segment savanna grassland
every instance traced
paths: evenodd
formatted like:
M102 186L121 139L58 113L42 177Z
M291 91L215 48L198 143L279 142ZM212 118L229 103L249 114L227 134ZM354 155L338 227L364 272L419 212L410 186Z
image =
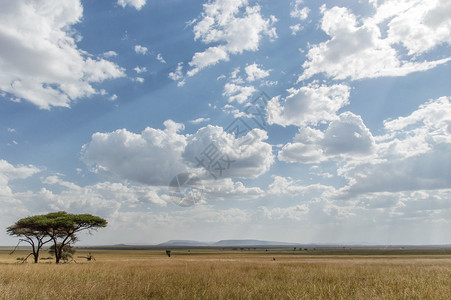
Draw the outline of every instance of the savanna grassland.
M279 249L244 251L236 250L180 249L172 251L172 255L169 259L163 250L89 250L97 260L89 262L76 256L87 255L88 250L78 250L75 256L77 262L57 265L49 261L42 261L38 264L27 263L21 264L16 261L17 257L26 255L25 249L10 255L7 249L0 251L0 299L7 299L451 299L451 250L415 251L355 250L294 251Z

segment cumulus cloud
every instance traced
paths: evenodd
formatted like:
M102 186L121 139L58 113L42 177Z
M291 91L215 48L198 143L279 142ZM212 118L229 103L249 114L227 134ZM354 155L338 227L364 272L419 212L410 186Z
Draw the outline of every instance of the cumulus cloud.
M156 59L162 63L166 63L166 62L161 53L158 53L156 58L158 58Z
M296 142L292 143L287 143L278 153L278 160L293 163L307 163L305 164L314 163L319 163L327 160L327 158L324 154L323 150L319 146L318 144L308 144L300 142Z
M258 187L246 187L243 183L239 181L235 182L230 178L222 178L218 180L212 180L205 182L204 187L205 187L204 194L206 201L227 200L243 200L256 199L261 197L265 195L264 191Z
M103 55L105 58L109 58L114 57L118 55L118 53L114 51L106 51L108 52L104 52Z
M304 28L300 25L302 24L297 24L289 26L290 30L291 28L292 34L292 35L296 35L297 33L303 29Z
M190 121L190 123L195 124L199 124L205 122L209 122L210 120L210 118L204 118L200 117L202 118L198 118Z
M343 112L324 129L306 126L301 127L291 143L284 145L278 154L278 160L294 163L321 163L332 159L338 162L337 175L342 177L348 182L345 186L337 190L324 188L327 198L354 201L351 205L355 208L337 208L335 204L330 207L331 211L342 210L347 214L358 210L355 203L361 203L364 211L374 206L386 205L392 209L400 210L412 201L420 205L420 198L433 199L439 206L439 194L451 189L450 155L451 139L450 131L451 123L451 102L449 97L442 97L435 100L430 100L408 115L385 121L383 135L373 136L360 117L350 112ZM302 192L310 186L293 179L276 176L268 191L270 194L285 193L294 194ZM404 201L399 202L400 195L404 197Z
M290 12L290 16L293 18L297 18L301 20L303 20L307 19L310 12L310 10L307 6L301 7L303 3L303 0L296 0L292 2L292 9Z
M258 213L262 215L266 218L270 220L280 220L285 219L283 220L289 219L299 221L305 219L306 215L308 214L310 210L307 204L302 204L283 208L280 207L270 208L262 206L258 208Z
M123 7L124 8L127 6L131 6L138 10L139 10L146 4L146 0L118 0L117 3L119 5Z
M186 137L178 132L184 129L184 125L169 120L164 122L165 129L161 130L148 127L138 134L122 129L107 133L97 133L93 134L89 143L83 146L83 157L86 163L93 166L95 171L115 176L127 180L155 186L162 185L166 186L176 174L187 171L181 160L181 155L186 145Z
M202 69L208 66L213 65L217 63L222 60L227 61L229 60L229 56L227 51L225 47L221 46L215 47L210 47L204 51L195 53L192 59L189 63L190 66L194 66L194 68L188 71L187 74L188 76L192 76Z
M296 162L303 163L318 163L326 161L330 159L345 159L350 157L355 158L361 156L369 156L375 151L375 141L373 136L360 117L350 112L345 112L338 115L338 119L330 122L326 130L324 131L310 127L301 127L291 143L287 143L278 153L278 160L294 163Z
M43 179L43 184L48 186L41 189L40 194L45 196L45 200L50 205L49 209L54 210L82 211L85 210L101 212L103 214L112 215L118 211L120 207L128 206L133 207L141 203L150 203L162 206L166 206L167 195L161 194L159 190L153 187L142 185L124 185L123 183L111 182L101 182L83 187L73 183L64 180L58 176L50 176ZM57 186L64 188L58 194L48 189Z
M138 74L144 73L147 72L147 68L146 67L142 67L136 66L133 70Z
M141 45L135 45L134 48L135 53L139 54L144 55L148 53L148 48Z
M0 160L0 198L12 195L12 191L8 185L9 182L16 179L24 179L29 177L35 174L40 172L40 169L32 165L26 166L21 165L15 166L9 163L5 160Z
M430 61L420 61L416 59L416 55L432 49L440 44L450 43L451 18L449 14L442 14L442 9L449 10L450 5L438 0L436 1L417 1L413 2L386 1L382 4L376 6L376 12L373 18L360 20L345 7L335 7L328 9L324 5L320 8L323 15L320 28L331 37L328 41L313 45L307 53L307 60L303 65L304 71L298 81L306 80L319 73L324 73L327 77L338 80L349 78L353 80L386 76L404 76L413 72L424 71L449 61L451 57ZM396 47L397 43L403 45L410 51L406 57ZM388 21L388 32L381 32L380 25Z
M331 122L324 134L324 136L320 143L326 155L338 155L342 154L355 155L366 155L371 154L375 146L375 142L371 133L364 123L361 117L349 112L345 112L339 115L339 119Z
M168 75L169 78L175 81L176 81L183 78L183 73L182 71L183 67L183 63L178 63L178 64L174 72L170 72Z
M391 0L380 4L377 9L376 20L381 21L390 19L388 26L388 38L392 44L399 43L408 49L408 55L414 55L421 54L430 50L441 44L451 44L451 3L446 0L420 1L416 1L413 3L406 2L401 4L397 1Z
M274 39L277 35L273 26L277 19L272 16L266 20L260 13L260 5L249 6L247 0L234 0L226 1L216 0L203 5L204 10L199 20L194 22L194 29L195 40L200 40L206 44L216 44L203 51L195 53L192 59L188 64L193 68L187 72L188 76L192 76L205 67L213 65L220 61L229 60L229 54L239 54L245 51L254 51L258 50L261 38L264 34Z
M436 100L430 100L409 115L385 122L386 135L375 137L376 143L376 155L371 161L353 161L338 169L338 174L346 178L349 183L343 190L344 195L353 195L378 192L392 192L441 189L451 188L451 163L451 156L450 152L451 142L449 127L451 123L451 105L449 97L442 97Z
M187 137L187 145L183 155L188 164L197 168L208 175L219 177L255 178L267 172L274 161L272 150L272 146L263 141L268 138L266 132L260 129L255 129L240 137L236 137L232 134L227 132L221 127L209 125L200 129L194 134ZM215 161L210 160L211 157L216 157Z
M303 183L299 180L294 180L293 178L287 177L277 176L273 176L273 182L269 186L268 193L275 195L284 195L284 194L292 196L296 196L315 193L319 193L321 194L327 191L332 191L335 189L331 187L319 184L313 184L307 185Z
M289 89L290 95L281 103L278 98L274 98L269 101L267 107L269 124L277 124L283 126L295 125L300 126L311 124L315 125L324 122L335 120L337 119L337 111L349 103L349 97L350 89L347 85L339 84L329 86L314 84L310 84L298 89Z
M194 134L185 135L180 133L185 127L181 124L169 120L164 122L165 129L159 129L147 128L138 134L122 129L107 133L97 133L93 134L90 142L83 146L83 159L96 172L130 181L153 186L167 186L174 176L183 172L193 172L204 178L230 178L234 177L249 178L255 178L268 171L274 160L271 146L263 141L268 138L264 130L256 129L245 136L237 138L232 134L225 132L223 128L209 125L200 129Z
M2 9L0 13L0 42L3 46L0 50L0 89L18 99L24 99L43 109L48 109L53 106L69 107L73 100L98 93L91 83L124 76L124 70L115 64L102 58L96 58L77 47L76 43L78 39L72 26L80 22L83 12L83 8L79 0L63 1L55 1L34 1L20 2L2 1Z
M320 146L320 141L324 138L324 133L320 130L309 127L300 127L296 135L293 140L293 143L287 143L278 153L278 160L294 163L294 162L307 163L318 163L326 160L327 159L322 148Z
M226 83L224 87L224 89L223 96L227 96L228 98L228 102L231 102L236 101L236 102L241 104L248 100L256 90L253 86L243 86L232 83Z
M269 76L270 70L266 70L262 69L255 63L254 64L246 66L245 69L245 71L247 75L247 81L249 82L253 82L253 81L265 78Z

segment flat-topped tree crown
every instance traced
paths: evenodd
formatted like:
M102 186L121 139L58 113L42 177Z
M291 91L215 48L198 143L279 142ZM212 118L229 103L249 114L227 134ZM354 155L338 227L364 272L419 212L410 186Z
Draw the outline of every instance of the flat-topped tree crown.
M60 261L64 246L75 243L78 239L76 235L79 231L87 230L90 232L99 228L106 227L107 221L100 217L89 214L70 214L64 211L54 212L43 215L33 216L21 219L7 229L8 234L17 236L24 237L21 241L25 241L31 245L33 249L33 254L35 258L35 262L37 262L40 248L49 241L53 241L55 252L56 264Z
M37 263L39 258L39 253L43 245L44 245L52 240L47 232L47 219L42 214L37 216L32 216L20 219L14 224L8 227L7 228L7 233L12 236L20 237L19 243L24 242L28 243L32 248L32 254L34 258L34 263Z

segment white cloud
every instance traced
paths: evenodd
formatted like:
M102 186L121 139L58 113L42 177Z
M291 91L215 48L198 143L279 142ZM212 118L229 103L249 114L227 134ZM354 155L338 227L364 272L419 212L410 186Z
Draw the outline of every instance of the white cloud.
M138 74L147 72L147 68L146 67L142 67L136 66L133 70Z
M20 166L15 166L11 164L4 160L0 160L0 198L12 195L12 191L8 185L9 182L16 179L24 179L29 177L35 174L41 171L36 167L31 165L27 166L19 165Z
M338 115L338 119L331 121L325 130L308 127L301 127L291 143L286 144L278 153L279 160L288 162L311 163L319 163L333 159L340 163L336 173L347 181L347 185L335 191L324 189L329 197L341 200L345 199L355 201L369 197L375 201L374 206L384 202L383 198L394 199L403 193L406 200L401 203L390 201L387 205L392 206L397 205L406 206L404 202L411 201L419 196L413 191L423 191L428 195L432 193L437 194L439 190L451 189L450 157L451 135L451 104L449 96L427 102L407 116L384 122L385 131L383 135L373 137L371 133L364 124L360 116L347 112ZM270 186L269 192L274 194L286 192L295 194L307 187L300 182L287 178L275 177L274 183ZM329 211L343 210L332 205ZM365 209L373 204L365 202ZM348 207L344 210L349 213L353 210Z
M300 127L298 132L294 138L292 143L288 143L278 152L278 159L282 161L293 163L297 162L302 163L318 163L333 159L339 160L369 156L375 151L375 141L371 133L360 117L348 111L338 115L338 119L330 122L327 128L324 132L318 129L307 127Z
M21 165L15 166L9 163L5 160L0 160L0 177L4 180L8 181L18 179L24 179L29 177L36 173L40 172L40 169L32 165L28 165L28 166Z
M228 104L226 104L222 109L222 110L224 113L233 115L233 116L235 119L244 117L248 117L248 114L247 114L241 110L232 105Z
M270 220L280 220L285 219L283 220L289 219L299 221L305 219L310 210L307 204L298 205L284 208L277 207L273 208L269 208L264 206L258 207L258 213L262 215L266 218Z
M133 80L136 82L143 83L144 82L144 78L140 77L137 77Z
M451 105L449 97L443 97L436 100L432 100L422 105L415 111L406 117L400 117L394 120L384 122L388 134L376 137L376 156L371 160L351 161L338 169L338 174L346 178L349 183L343 190L343 195L353 195L378 192L393 192L451 188L451 155L449 150L451 145L450 131L451 117Z
M300 163L319 163L327 160L327 158L324 154L322 149L318 145L314 144L307 144L299 142L293 143L288 143L279 151L278 156L278 160L293 163L297 162Z
M229 56L227 52L225 47L217 46L219 47L210 47L203 52L196 52L193 57L189 64L190 66L195 67L186 73L189 76L193 76L202 69L208 66L213 65L222 60L227 61L229 60Z
M331 122L324 134L324 137L320 143L326 155L339 155L343 154L352 155L368 155L373 152L375 145L374 139L371 133L364 123L360 116L358 116L350 112L345 112L339 115L339 119Z
M186 137L177 132L183 130L184 126L169 120L164 122L165 130L149 128L144 129L140 134L136 134L123 129L108 133L97 133L93 134L90 142L83 146L83 157L86 163L93 165L96 171L102 173L119 177L123 179L150 185L160 186L167 186L172 178L179 173L187 171L181 160L181 155L185 148L186 144Z
M144 55L148 53L148 48L140 45L135 45L134 47L134 51L138 54Z
M165 207L167 202L158 195L159 190L148 186L138 185L128 186L121 183L107 182L100 182L95 184L82 187L70 182L64 180L57 176L51 176L43 179L43 183L49 187L42 188L39 194L43 195L48 205L50 210L84 211L91 211L105 215L105 214L110 216L118 212L121 206L126 209L126 206L133 207L141 203L150 203ZM55 186L59 186L64 189L58 194L48 189Z
M49 1L39 1L17 2L3 1L0 17L0 42L3 46L0 50L0 89L12 95L18 99L22 98L44 109L48 109L53 106L69 107L71 102L76 99L89 96L98 93L91 83L100 82L107 79L125 76L124 70L112 62L99 58L93 58L89 53L77 48L77 35L72 26L80 22L82 17L83 9L79 0L62 1Z
M300 25L302 24L297 24L289 26L290 30L291 28L292 34L292 35L296 35L297 33L298 32L302 30L304 28Z
M245 71L247 75L247 80L248 82L252 82L256 80L262 79L269 76L270 70L264 70L259 67L260 66L255 63L254 64L246 66L245 69Z
M204 118L200 117L202 118L198 118L194 120L190 121L190 123L195 124L199 124L205 122L209 122L210 120L210 118Z
M105 58L109 58L114 57L118 55L119 54L114 51L106 51L108 52L104 52L103 55Z
M383 20L390 20L388 24L388 38L393 44L400 43L409 50L409 55L416 55L421 54L430 50L441 44L451 44L451 3L446 0L418 1L410 3L406 2L401 5L396 1L390 0L383 3L377 8L384 13L377 15Z
M228 102L231 102L235 101L241 104L248 100L256 90L253 86L242 86L232 83L226 83L224 87L224 89L223 96L227 96L228 98Z
M325 134L320 130L309 127L300 127L296 135L293 140L293 143L287 143L278 153L278 159L282 161L294 163L294 162L307 163L318 163L327 160L323 150L319 145Z
M310 84L298 89L289 89L290 94L285 100L282 105L278 98L274 98L269 101L267 107L269 124L278 124L282 126L287 126L291 125L302 126L309 124L315 125L324 122L335 120L337 119L337 111L349 103L349 99L350 87L340 84L329 86L314 84Z
M387 1L378 8L374 18L360 20L346 8L340 7L334 7L328 10L324 4L321 8L323 15L320 28L331 37L328 41L313 45L307 53L307 61L303 64L304 70L298 81L306 80L319 73L324 73L327 77L338 80L349 78L353 80L386 76L404 76L410 73L427 70L450 61L451 57L430 61L420 61L410 55L419 54L432 49L442 43L450 44L451 18L449 14L441 14L442 9L449 10L450 5L445 5L438 1L419 1L411 2ZM409 55L403 55L395 46L400 43L409 49ZM380 25L390 19L387 33L381 31ZM400 16L393 13L397 11L401 12ZM390 7L392 13L388 13Z
M162 63L166 63L166 62L161 53L158 53L156 58L158 58L156 59Z
M222 178L217 180L211 180L204 183L205 191L205 198L207 201L212 200L214 201L219 200L225 200L229 201L234 200L243 200L256 199L264 196L265 192L261 189L257 187L246 187L243 183L239 181L235 182L230 178Z
M268 138L266 132L260 129L255 129L240 137L235 137L233 134L225 132L223 128L216 126L209 125L200 129L194 134L187 137L187 145L183 154L184 159L188 164L211 177L224 177L255 178L267 172L274 161L271 146L263 141ZM210 160L209 157L216 157L216 160Z
M303 184L301 180L295 180L289 177L273 176L274 180L269 186L268 193L275 195L284 195L284 194L292 196L296 196L315 193L319 193L321 194L326 191L335 191L332 187L319 184L313 184L307 185Z
M189 65L193 68L187 74L192 76L203 68L216 64L220 61L229 59L229 54L239 54L245 51L257 51L263 34L273 38L277 36L273 25L277 20L272 15L269 19L265 19L260 15L260 5L249 6L247 0L231 0L227 1L217 0L204 4L204 10L199 20L195 22L194 28L195 40L200 40L206 44L216 44L216 46L211 46L204 51L195 53Z
M237 75L239 74L241 70L240 71L240 67L236 67L230 74L230 77L229 77L233 82L237 82L242 83L242 79Z
M274 160L271 146L263 141L267 138L266 132L256 128L246 136L236 138L231 134L225 132L223 128L209 125L198 130L195 134L185 135L179 133L185 126L169 120L164 122L165 130L146 128L139 135L123 129L108 133L97 133L93 134L90 142L83 146L83 159L96 172L130 181L153 186L167 186L174 176L183 172L192 172L206 178L213 178L212 173L218 178L240 177L245 178L255 178L268 171ZM206 162L205 154L208 149L217 149L214 161ZM199 164L200 159L204 161L205 167ZM223 170L219 170L222 166Z
M418 109L406 117L399 117L394 120L388 120L384 121L384 127L390 132L394 132L401 131L411 126L420 124L426 127L430 131L432 139L436 139L439 137L443 138L450 133L450 119L451 112L450 97L442 97L436 100L430 100L424 104L420 105ZM447 141L451 141L451 140L447 139Z
M176 81L183 78L183 74L182 71L183 67L183 63L178 63L178 64L174 72L170 72L168 76L171 79L175 81Z
M305 6L306 7L301 8L302 3L303 5L303 0L295 0L292 4L293 8L290 12L290 16L293 18L297 18L301 20L305 20L307 19L310 12L310 10L309 8Z
M118 0L117 3L117 4L122 6L124 8L127 6L131 6L138 10L139 10L146 4L146 0Z

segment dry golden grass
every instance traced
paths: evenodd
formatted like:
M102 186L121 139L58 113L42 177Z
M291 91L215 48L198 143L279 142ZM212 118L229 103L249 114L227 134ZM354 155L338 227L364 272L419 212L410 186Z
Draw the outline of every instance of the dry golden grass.
M173 257L167 258L163 250L141 251L98 250L93 252L97 262L83 262L58 265L53 263L25 264L17 264L14 258L25 255L20 253L9 256L6 251L0 249L0 294L2 299L450 299L451 291L451 255L393 255L389 256L337 255L306 255L278 252L203 251L199 250L183 251L173 251ZM83 255L88 251L80 251L75 255Z

